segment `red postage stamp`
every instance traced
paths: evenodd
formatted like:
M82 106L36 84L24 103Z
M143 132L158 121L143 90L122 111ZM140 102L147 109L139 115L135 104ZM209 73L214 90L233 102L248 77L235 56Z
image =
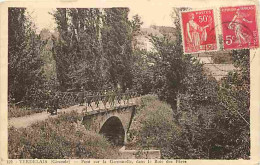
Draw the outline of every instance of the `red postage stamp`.
M257 27L256 14L256 6L252 5L247 6L227 7L224 7L220 8L222 30L223 45L225 50L226 49L238 49L251 48L255 48L259 47L259 36Z
M181 14L182 32L184 49L184 53L195 53L209 51L217 50L217 43L215 27L214 16L213 9L209 9L211 10L204 10L194 11L182 12Z

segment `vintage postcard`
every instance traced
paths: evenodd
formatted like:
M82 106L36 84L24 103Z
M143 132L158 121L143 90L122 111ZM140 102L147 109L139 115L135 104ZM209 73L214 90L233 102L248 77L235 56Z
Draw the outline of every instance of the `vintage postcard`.
M175 164L258 165L260 161L260 112L259 67L260 63L259 34L259 2L255 0L222 1L216 0L190 0L180 1L132 0L62 1L7 1L0 3L0 45L1 50L0 67L0 110L0 165L45 164L76 164L80 165L143 164L170 165Z

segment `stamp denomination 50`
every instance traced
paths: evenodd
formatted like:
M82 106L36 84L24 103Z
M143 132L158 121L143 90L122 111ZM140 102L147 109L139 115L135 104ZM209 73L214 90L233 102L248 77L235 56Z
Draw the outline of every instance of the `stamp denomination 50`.
M182 12L181 15L182 21L181 19L182 27L182 32L184 48L184 52L187 53L192 53L203 52L213 50L217 50L217 44L215 26L213 9L208 10L192 11L186 12Z

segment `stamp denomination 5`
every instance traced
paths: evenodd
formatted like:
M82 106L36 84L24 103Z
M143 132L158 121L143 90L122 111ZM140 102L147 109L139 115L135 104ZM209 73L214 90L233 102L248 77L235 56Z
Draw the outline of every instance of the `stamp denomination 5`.
M256 15L256 6L252 5L247 6L227 7L224 7L220 8L221 21L222 29L222 36L224 49L238 49L251 48L255 48L259 47L259 37L257 28Z

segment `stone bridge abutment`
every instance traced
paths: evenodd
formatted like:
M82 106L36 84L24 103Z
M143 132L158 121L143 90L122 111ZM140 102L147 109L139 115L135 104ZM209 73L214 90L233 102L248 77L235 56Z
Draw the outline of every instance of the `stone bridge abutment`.
M84 125L86 129L94 131L103 135L111 142L116 145L120 145L120 146L124 145L127 141L127 133L129 129L136 109L136 105L132 105L130 106L116 107L113 109L103 110L99 110L88 112L87 113L83 118L83 125Z

